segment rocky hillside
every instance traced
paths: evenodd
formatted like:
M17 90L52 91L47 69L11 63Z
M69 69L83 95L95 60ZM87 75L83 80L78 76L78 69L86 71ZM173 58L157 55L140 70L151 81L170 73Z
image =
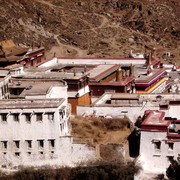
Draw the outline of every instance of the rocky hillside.
M171 52L171 57L166 58L168 62L180 62L180 5L179 0L93 0L9 0L0 0L0 40L7 39L13 39L16 43L30 46L34 42L36 46L42 42L49 52L46 56L51 57L55 51L58 56L73 57L71 56L80 57L90 56L93 57L118 57L127 56L131 50L138 51L144 51L144 45L155 47L157 56L163 57L164 52L168 51Z

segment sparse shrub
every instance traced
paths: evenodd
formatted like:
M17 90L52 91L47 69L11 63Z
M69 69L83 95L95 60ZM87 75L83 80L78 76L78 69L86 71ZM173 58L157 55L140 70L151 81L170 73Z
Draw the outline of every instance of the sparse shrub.
M49 167L45 168L37 168L39 169L31 168L26 168L22 169L17 172L8 175L2 174L0 175L1 180L91 180L91 179L95 180L99 180L99 179L103 180L114 179L112 180L126 179L130 180L134 178L134 174L139 173L140 167L135 165L135 162L129 162L125 164L125 163L118 161L114 162L110 162L98 161L99 162L92 163L92 162L86 166L80 166L72 168L68 167L64 167L55 169Z
M112 119L101 118L97 119L98 118L92 120L92 124L95 126L100 127L106 130L121 130L127 128L131 127L130 126L130 121L127 119L114 119L116 118Z

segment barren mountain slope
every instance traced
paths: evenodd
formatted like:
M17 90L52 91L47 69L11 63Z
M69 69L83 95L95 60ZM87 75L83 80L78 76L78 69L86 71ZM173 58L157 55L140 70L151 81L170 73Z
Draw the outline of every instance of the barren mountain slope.
M180 61L180 5L179 0L100 0L30 0L0 0L0 8L1 12L0 17L0 40L7 39L12 39L17 43L28 45L31 45L33 40L37 46L42 41L47 49L49 50L48 57L53 55L55 51L58 56L75 57L83 57L87 56L96 57L118 57L127 56L130 50L136 50L143 51L145 45L156 47L156 54L160 57L162 57L165 51L170 51L172 55L168 60L169 62Z

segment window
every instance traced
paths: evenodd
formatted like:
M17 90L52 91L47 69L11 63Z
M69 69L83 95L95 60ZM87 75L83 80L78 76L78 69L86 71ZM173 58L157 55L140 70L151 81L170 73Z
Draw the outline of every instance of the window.
M168 145L168 150L173 150L174 146L174 143L173 142L169 142Z
M8 141L1 141L2 145L2 149L5 149L3 150L7 149L7 145Z
M16 141L14 141L15 148L20 148L20 141L18 140Z
M38 142L38 148L44 148L44 140L37 140Z
M48 113L48 119L50 120L54 120L54 113Z
M38 121L42 121L43 117L42 118L43 113L36 113L36 120Z
M49 141L49 146L50 148L54 148L55 146L55 139L51 139L47 141Z
M154 146L155 150L156 150L160 151L161 147L161 142L159 141L154 141Z
M30 113L26 113L25 116L26 122L30 123L31 121L31 114Z
M60 118L61 119L63 119L65 114L65 111L64 110L59 112Z
M20 156L20 152L15 152L15 156L19 157Z
M32 140L26 140L27 146L28 149L32 148Z
M19 113L15 113L17 114L13 114L13 117L14 121L19 122Z
M7 113L3 113L2 115L1 113L1 121L3 122L7 122Z
M61 119L63 119L64 115L63 117L63 112L59 112L60 118Z

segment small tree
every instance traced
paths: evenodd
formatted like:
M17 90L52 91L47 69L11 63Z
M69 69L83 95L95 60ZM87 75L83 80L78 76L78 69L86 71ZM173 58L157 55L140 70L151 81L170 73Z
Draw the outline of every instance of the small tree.
M179 180L180 178L180 154L178 154L178 156L177 160L172 160L171 163L167 169L166 172L167 177L171 180Z

